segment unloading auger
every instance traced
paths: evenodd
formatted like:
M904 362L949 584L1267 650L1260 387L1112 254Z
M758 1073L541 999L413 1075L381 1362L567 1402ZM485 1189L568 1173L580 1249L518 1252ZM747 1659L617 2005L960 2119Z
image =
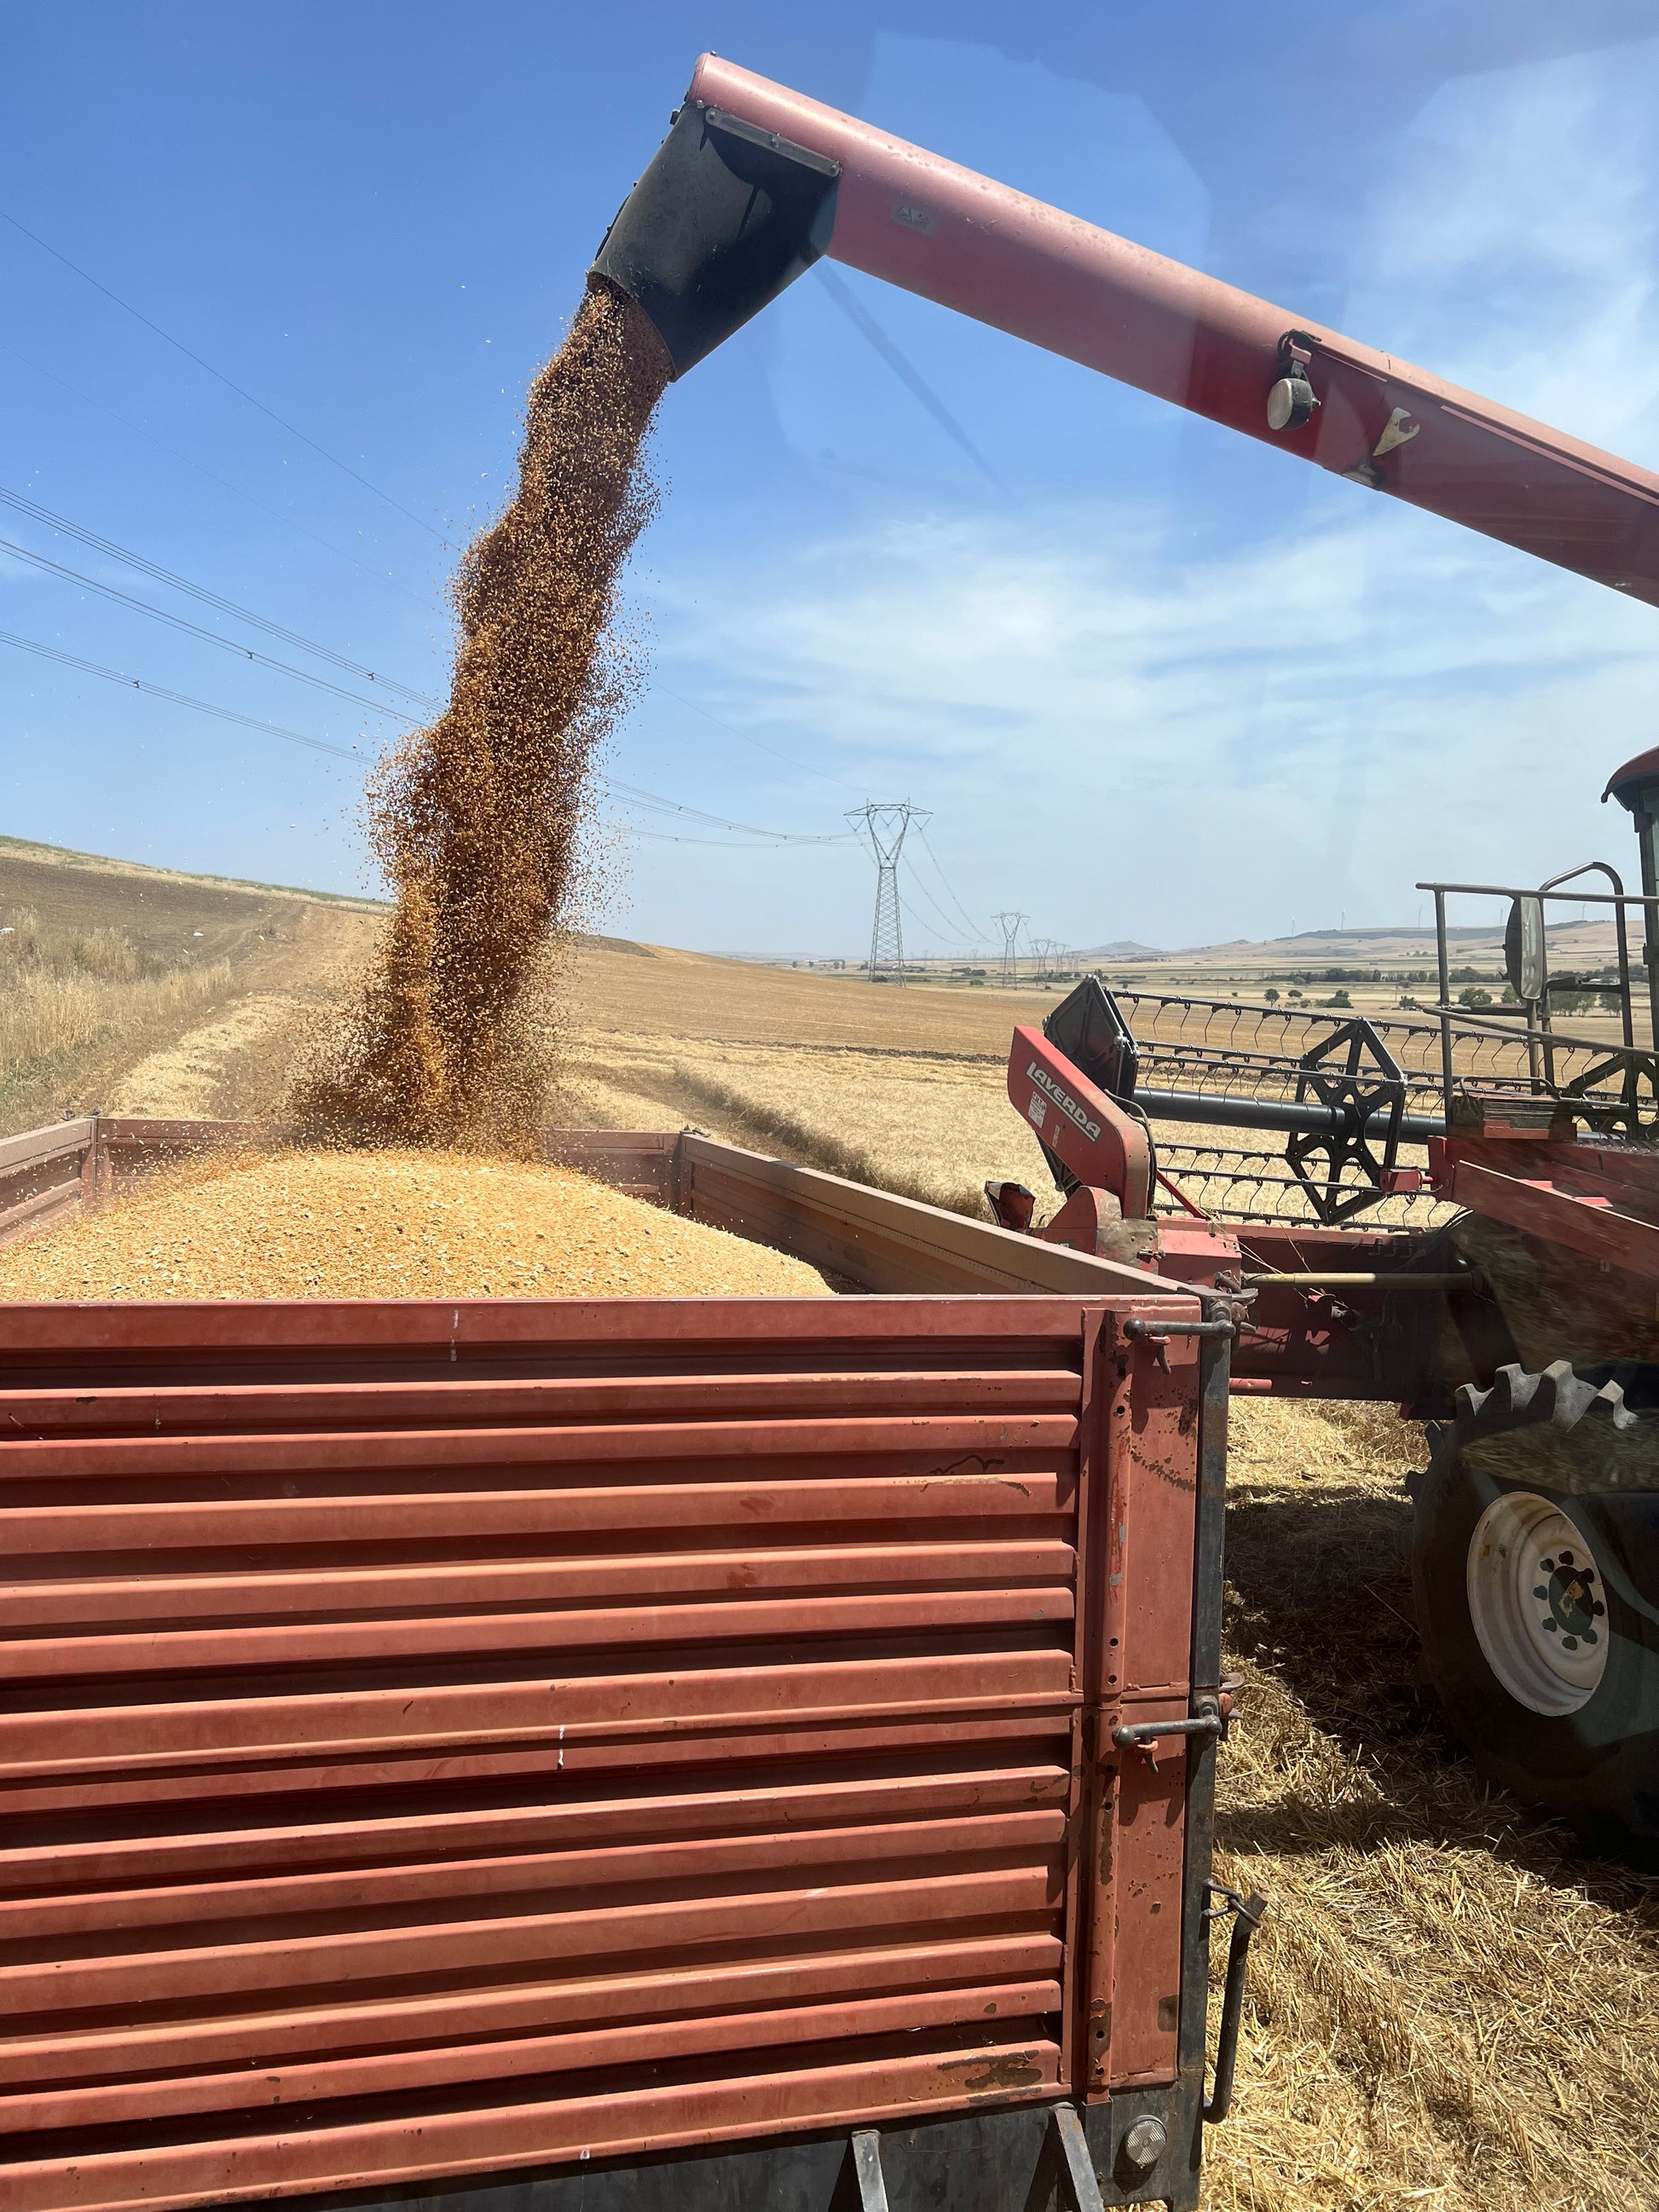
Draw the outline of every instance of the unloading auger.
M1573 437L1023 194L713 55L702 56L665 140L610 226L592 274L631 295L653 319L681 376L823 257L858 269L1256 439L1649 603L1659 605L1659 477Z

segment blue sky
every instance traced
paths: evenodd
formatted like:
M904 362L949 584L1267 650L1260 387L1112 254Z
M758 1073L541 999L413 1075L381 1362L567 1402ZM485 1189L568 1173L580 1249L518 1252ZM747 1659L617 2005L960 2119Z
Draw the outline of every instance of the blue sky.
M516 3L71 4L0 8L0 207L376 488L367 489L5 223L0 223L0 486L413 688L445 688L452 550L499 506L512 471L521 392L577 302L586 263L705 46L1283 304L1659 468L1659 0L1419 0L1275 16L1217 0L1163 11L1095 4L567 7ZM1415 916L1421 874L1534 879L1629 839L1595 802L1609 766L1659 738L1654 613L847 271L845 289L962 429L964 451L814 275L669 392L656 448L668 495L629 581L654 673L607 763L614 777L728 818L827 836L861 799L904 795L933 810L932 847L984 945L999 908L1073 945L1133 936L1162 945ZM0 831L171 865L340 890L363 885L356 763L257 734L0 645ZM608 927L702 948L854 953L867 933L872 870L854 847L759 850L630 838ZM403 726L0 555L0 629L370 757ZM0 504L0 536L369 696L374 689L188 601ZM972 935L922 853L909 942L953 951Z

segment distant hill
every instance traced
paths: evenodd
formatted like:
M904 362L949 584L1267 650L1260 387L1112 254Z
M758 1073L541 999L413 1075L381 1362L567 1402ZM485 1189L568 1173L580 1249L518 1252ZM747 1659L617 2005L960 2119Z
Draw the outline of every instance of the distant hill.
M0 835L0 861L8 860L194 887L198 889L271 894L356 908L377 908L385 902L357 896L327 892L294 886L173 870Z
M1411 926L1378 926L1370 927L1317 930L1267 940L1238 939L1191 947L1152 957L1188 968L1201 966L1300 967L1431 964L1437 943L1432 928ZM1609 920L1563 921L1551 923L1545 933L1551 949L1559 956L1595 963L1612 957L1614 947L1613 927ZM1490 921L1483 925L1448 925L1448 945L1462 958L1502 959L1504 935L1502 925Z
M52 928L113 928L140 950L166 951L185 938L205 957L237 957L242 939L250 929L259 940L289 933L304 907L317 906L365 915L384 914L387 902L368 897L167 869L0 835L0 929L26 912ZM578 942L653 958L653 949L629 939L578 932Z

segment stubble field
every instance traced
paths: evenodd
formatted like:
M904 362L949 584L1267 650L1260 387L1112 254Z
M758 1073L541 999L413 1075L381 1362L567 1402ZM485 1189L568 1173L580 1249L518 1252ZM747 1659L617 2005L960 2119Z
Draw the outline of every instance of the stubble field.
M208 1117L274 1110L285 1086L296 1027L312 1006L326 1002L368 946L378 911L368 903L176 874L0 839L0 1130L14 1131L88 1111Z

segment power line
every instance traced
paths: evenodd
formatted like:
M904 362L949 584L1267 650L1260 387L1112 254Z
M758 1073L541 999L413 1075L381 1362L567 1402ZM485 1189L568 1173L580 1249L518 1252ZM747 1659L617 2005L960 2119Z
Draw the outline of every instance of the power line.
M901 895L900 903L904 912L916 926L946 945L948 951L953 945L960 949L961 940L951 938L942 938L939 930L918 914Z
M71 581L115 603L142 612L180 630L212 643L236 655L349 702L373 714L388 715L409 724L416 724L420 719L380 701L366 700L331 682L238 643L205 628L46 558L10 541L0 538L0 549L38 568Z
M375 568L258 497L222 477L191 456L160 439L143 425L113 410L11 346L0 344L0 350L23 363L35 373L192 470L362 572L418 605L427 605L422 596L389 574Z
M119 562L181 592L368 681L380 684L434 711L442 703L430 696L368 668L343 654L260 615L59 515L21 495L0 486L0 501L46 526Z
M305 735L214 703L202 701L19 635L0 629L0 642L163 701L340 758L358 760L357 751ZM629 825L629 834L660 842L671 842L741 850L776 849L779 846L842 844L854 841L846 836L815 836L767 830L725 819L601 776L598 780L605 789L630 803L748 835L765 842L745 844L674 835Z
M722 850L754 851L771 851L787 849L784 845L776 841L758 842L701 838L647 830L629 822L624 825L629 836L657 842L665 842Z
M16 492L0 486L0 501L41 524L124 563L185 594L331 663L367 681L383 684L434 712L441 711L443 702L397 679L381 675L327 647L292 630L173 572L137 553L82 526ZM25 559L130 606L145 611L242 654L246 649L196 626L181 623L179 619L141 600L131 599L59 564L52 563L8 541L0 538L0 546ZM667 686L656 687L736 735L783 760L790 757L736 729L694 701L687 700ZM847 842L844 837L805 839L787 833L756 830L756 834L781 842ZM264 664L307 681L319 681L280 662L267 659ZM374 705L341 690L339 695L360 705ZM821 777L844 788L856 788L832 777ZM418 718L404 714L399 718L412 722ZM397 708L385 708L381 710L397 714ZM720 818L698 817L715 823ZM821 772L807 769L807 773L817 775ZM617 785L618 790L629 788ZM672 806L674 802L662 802Z
M830 836L780 831L729 820L709 812L672 800L617 780L602 776L597 779L603 787L623 804L643 806L651 812L671 815L703 826L716 827L763 839L774 844L811 845L844 844L855 841L845 833Z
M1 208L0 217L40 248L232 392L353 480L446 545L442 533L310 437L89 273Z
M0 629L0 642L55 662L198 712L340 758L356 760L361 757L357 751L297 732L212 702L204 702L16 634ZM639 801L740 831L751 825L732 824L647 792L634 793ZM720 849L769 849L769 845L733 845L726 842L678 836L630 827L630 834L666 842L715 845ZM851 839L795 836L790 833L753 831L769 843L844 843ZM609 779L599 778L601 784L611 789Z
M816 769L732 725L699 702L678 693L654 678L650 688L686 706L739 739L808 775L846 790L856 791L860 787L840 778Z
M966 947L973 941L964 938L932 895L913 862L910 867L910 875L914 888L924 897L944 928L943 941ZM940 929L933 925L924 922L921 925L928 929L929 933L940 937Z
M12 633L0 630L0 642L230 723L237 724L318 751L346 759L358 758L354 751L157 685Z
M927 836L925 824L918 824L918 833L949 898L969 931L972 940L976 943L985 933L981 926L975 923L954 890Z

